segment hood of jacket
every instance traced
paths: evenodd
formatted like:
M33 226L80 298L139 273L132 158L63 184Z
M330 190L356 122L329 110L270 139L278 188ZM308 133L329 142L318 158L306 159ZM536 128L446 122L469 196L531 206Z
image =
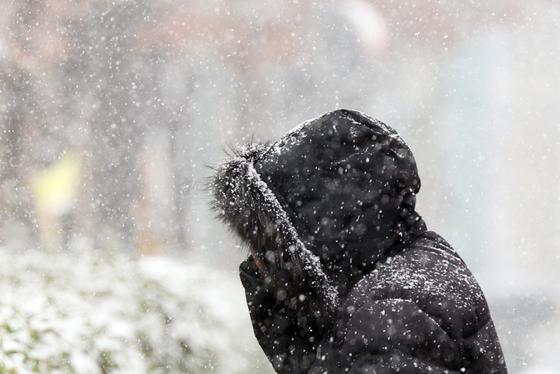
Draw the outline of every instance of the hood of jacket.
M399 135L387 125L359 112L341 109L331 112L303 123L272 144L245 146L218 168L212 184L215 206L219 215L245 241L250 245L254 253L261 253L264 259L280 262L295 251L306 253L337 289L342 294L366 273L372 270L376 262L404 245L426 230L425 224L415 210L415 197L421 187L415 161L411 151Z

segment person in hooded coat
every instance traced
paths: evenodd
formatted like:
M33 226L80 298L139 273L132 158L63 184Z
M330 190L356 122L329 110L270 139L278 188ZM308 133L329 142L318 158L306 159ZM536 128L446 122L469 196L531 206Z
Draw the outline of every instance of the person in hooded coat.
M423 220L415 210L416 195L421 186L413 154L398 134L386 124L355 111L337 110L303 123L272 145L248 145L219 167L213 180L214 205L220 217L248 244L250 256L239 266L255 336L277 373L507 373L505 362L486 300L477 282L459 255L441 236L427 229Z

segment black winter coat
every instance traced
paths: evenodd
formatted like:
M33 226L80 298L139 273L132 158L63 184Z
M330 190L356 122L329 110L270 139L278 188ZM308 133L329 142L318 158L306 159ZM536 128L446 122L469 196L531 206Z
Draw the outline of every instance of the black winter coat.
M302 124L272 145L252 145L243 149L219 168L213 182L216 210L250 247L251 255L239 268L256 337L277 373L507 373L499 342L484 295L473 276L455 250L440 235L427 230L424 222L415 210L415 198L421 185L412 153L396 132L386 125L356 111L338 110Z

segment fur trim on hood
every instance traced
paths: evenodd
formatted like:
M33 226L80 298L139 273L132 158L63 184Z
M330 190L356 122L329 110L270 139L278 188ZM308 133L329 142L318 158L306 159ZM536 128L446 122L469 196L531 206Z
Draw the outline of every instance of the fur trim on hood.
M232 226L242 239L248 242L252 249L254 254L293 273L298 281L307 284L310 290L323 308L326 315L334 316L338 304L337 293L322 269L318 256L309 251L299 238L285 211L273 193L255 170L254 163L266 147L260 146L248 146L240 151L236 157L228 161L219 169L213 184L215 197L215 207L224 221Z

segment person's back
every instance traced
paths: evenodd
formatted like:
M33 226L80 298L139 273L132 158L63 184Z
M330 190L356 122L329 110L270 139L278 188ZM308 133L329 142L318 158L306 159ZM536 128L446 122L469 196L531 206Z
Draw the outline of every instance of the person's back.
M332 357L320 367L329 367L351 368L350 373L379 373L381 367L394 369L399 368L401 372L426 372L430 369L434 372L454 371L476 373L499 373L506 372L498 340L485 299L476 281L454 250L438 235L433 232L425 232L403 249L381 260L376 269L359 281L345 301L337 325L344 327L329 347Z
M249 147L219 168L213 184L216 207L221 217L249 244L251 255L240 267L255 335L268 358L279 373L419 373L428 372L507 373L506 366L485 299L475 279L455 251L438 235L429 231L415 209L415 197L421 185L412 153L396 132L384 124L354 111L338 110L303 124L272 145Z

